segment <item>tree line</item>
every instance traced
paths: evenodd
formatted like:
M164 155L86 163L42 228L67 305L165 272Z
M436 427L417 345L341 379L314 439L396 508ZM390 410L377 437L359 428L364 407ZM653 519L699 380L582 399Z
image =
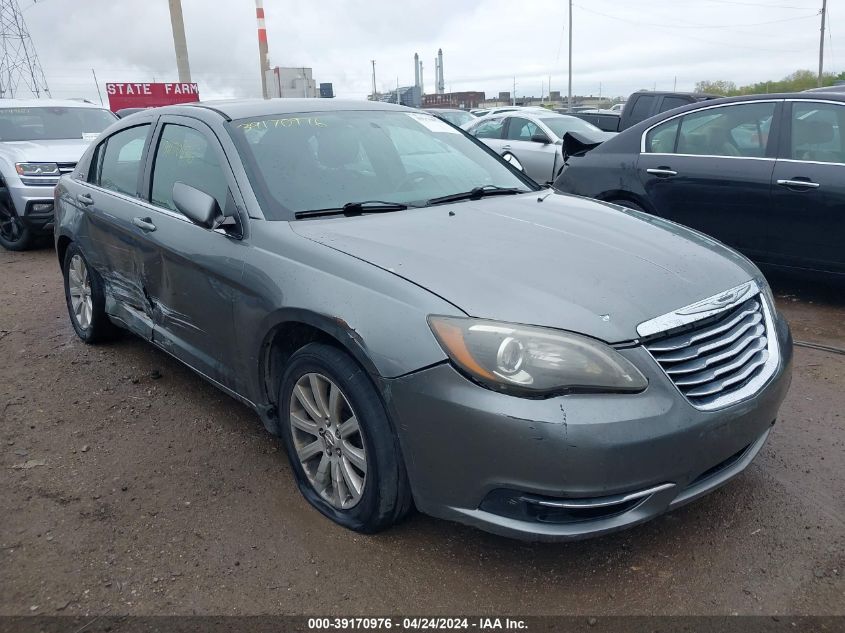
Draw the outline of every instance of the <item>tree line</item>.
M695 88L696 92L730 96L754 94L797 92L817 87L818 83L818 74L809 70L797 70L781 80L764 81L738 87L735 82L726 80L706 80L697 82ZM822 86L829 86L839 81L845 81L845 71L838 74L828 72L823 74L822 81Z

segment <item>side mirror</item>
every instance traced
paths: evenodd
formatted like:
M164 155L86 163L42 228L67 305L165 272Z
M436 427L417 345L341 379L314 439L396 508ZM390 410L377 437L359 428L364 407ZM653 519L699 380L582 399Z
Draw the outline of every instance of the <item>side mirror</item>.
M208 229L213 229L222 216L222 212L216 199L205 192L180 182L176 182L173 187L172 196L175 207L183 214L196 224Z
M537 132L531 137L531 141L535 143L540 143L546 145L551 143L550 139L545 133L541 132Z

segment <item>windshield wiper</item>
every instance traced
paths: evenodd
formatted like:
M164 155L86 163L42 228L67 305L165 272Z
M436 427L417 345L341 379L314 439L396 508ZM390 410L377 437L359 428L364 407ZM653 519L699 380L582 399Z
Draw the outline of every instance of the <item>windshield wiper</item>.
M510 188L500 187L493 185L486 185L473 188L469 191L452 194L434 198L427 201L427 206L465 200L478 200L485 196L506 195L510 195L529 192L527 190L516 188Z
M340 207L311 210L296 212L294 218L299 219L339 215L343 215L347 217L355 216L359 216L365 213L384 213L396 211L400 211L408 209L408 205L401 203L376 200L369 201L351 202L345 204Z

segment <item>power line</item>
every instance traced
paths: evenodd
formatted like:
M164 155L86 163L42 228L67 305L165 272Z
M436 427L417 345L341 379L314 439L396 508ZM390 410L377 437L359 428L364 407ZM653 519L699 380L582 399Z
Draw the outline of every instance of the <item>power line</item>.
M780 48L776 49L748 46L732 43L734 42L716 41L702 38L685 33L681 34L673 33L676 35L685 39L694 39L705 43L728 47L769 52L805 52L802 50ZM633 20L612 15L589 9L580 5L574 5L579 9L586 12L595 14L604 17L632 24L673 31L678 28L676 25L659 24ZM802 18L793 18L790 20L814 18L819 14L815 14Z

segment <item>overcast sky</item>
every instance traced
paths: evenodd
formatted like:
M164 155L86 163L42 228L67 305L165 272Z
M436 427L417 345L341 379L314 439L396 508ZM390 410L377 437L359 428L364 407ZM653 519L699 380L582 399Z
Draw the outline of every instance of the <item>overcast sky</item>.
M365 98L371 88L371 59L375 59L378 89L413 83L413 54L418 51L423 61L426 92L434 92L434 58L438 48L443 48L446 90L482 90L491 96L512 88L515 76L517 95L538 95L551 74L552 89L567 92L567 0L322 0L265 0L271 66L312 66L317 82L332 82L338 97ZM689 90L701 79L728 79L740 84L779 78L799 68L817 68L820 0L576 0L574 6L573 86L575 94L624 95L641 88L673 89ZM54 98L98 98L90 68L95 68L99 82L177 81L167 0L19 0ZM192 74L203 99L260 96L254 0L182 0ZM830 36L826 38L826 70L845 70L845 8L836 0L829 0Z

